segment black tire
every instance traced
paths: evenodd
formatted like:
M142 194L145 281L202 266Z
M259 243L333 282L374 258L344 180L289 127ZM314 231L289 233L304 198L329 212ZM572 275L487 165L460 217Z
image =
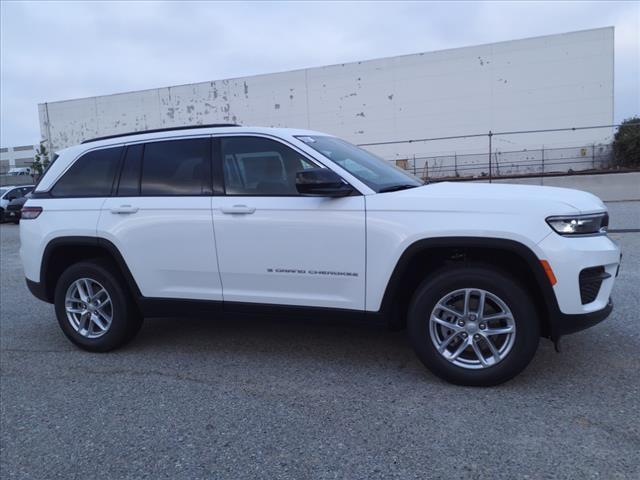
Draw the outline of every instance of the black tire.
M142 325L142 317L139 313L120 273L107 261L100 259L95 259L74 264L65 270L57 282L55 292L55 309L58 322L63 332L72 343L85 350L93 352L107 352L123 346L135 337ZM87 338L76 331L68 320L65 308L65 297L68 289L72 283L81 278L89 278L101 284L111 298L112 307L111 324L106 332L98 338Z
M0 223L4 223L4 209L0 208Z
M489 266L451 267L437 272L428 278L419 286L414 295L409 308L407 322L409 337L417 356L431 372L443 379L454 384L470 386L492 386L505 382L519 373L529 364L537 349L540 333L536 309L530 297L516 279L507 273ZM446 359L438 350L432 340L429 320L432 312L438 302L449 293L464 288L482 289L500 298L511 311L515 325L515 339L505 358L493 365L477 369L472 369L457 365Z

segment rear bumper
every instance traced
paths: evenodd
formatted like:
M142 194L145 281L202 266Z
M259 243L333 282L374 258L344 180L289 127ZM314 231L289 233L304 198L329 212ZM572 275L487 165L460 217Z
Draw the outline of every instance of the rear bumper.
M35 297L47 303L51 303L47 296L45 287L41 282L37 282L30 280L26 277L26 283L29 290Z
M554 337L558 338L561 336L577 332L591 327L599 323L607 318L613 310L613 303L611 299L609 299L605 307L599 310L587 313L579 314L568 314L558 313L556 320L554 323Z

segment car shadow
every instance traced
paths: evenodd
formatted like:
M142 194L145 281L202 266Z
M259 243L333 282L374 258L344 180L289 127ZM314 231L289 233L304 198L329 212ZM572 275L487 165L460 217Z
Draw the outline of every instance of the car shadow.
M234 316L210 318L148 318L136 339L125 349L130 352L161 353L165 350L207 354L217 357L237 358L252 358L258 361L270 359L285 359L289 362L300 361L322 362L328 365L335 363L356 368L377 365L389 368L414 370L422 376L434 377L428 374L413 352L405 331L390 331L384 326L359 322L313 319L287 319L268 317L263 318Z

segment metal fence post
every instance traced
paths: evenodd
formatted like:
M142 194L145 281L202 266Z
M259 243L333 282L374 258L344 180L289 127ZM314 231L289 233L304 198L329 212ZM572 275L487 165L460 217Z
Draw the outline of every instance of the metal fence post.
M542 156L541 161L542 159L541 172L541 186L544 182L543 180L545 168L545 155L544 144L542 147Z
M490 130L488 135L489 139L489 180L491 184L492 182L492 137L493 135L491 130Z

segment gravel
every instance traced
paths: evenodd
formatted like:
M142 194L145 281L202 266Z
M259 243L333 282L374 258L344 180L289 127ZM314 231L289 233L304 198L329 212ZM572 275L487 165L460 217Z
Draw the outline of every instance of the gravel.
M623 267L614 292L615 308L611 318L591 329L563 338L561 354L555 353L551 343L543 340L531 366L517 378L499 387L480 389L455 387L438 380L419 363L408 344L405 333L358 325L276 320L148 319L136 340L126 348L109 354L88 354L70 345L57 326L52 306L36 300L26 289L18 256L18 227L9 224L0 226L0 476L5 479L142 478L158 479L239 478L343 479L412 478L640 478L640 316L640 233L611 234L625 250ZM635 219L640 203L616 203L613 219ZM621 220L616 228L635 228Z

